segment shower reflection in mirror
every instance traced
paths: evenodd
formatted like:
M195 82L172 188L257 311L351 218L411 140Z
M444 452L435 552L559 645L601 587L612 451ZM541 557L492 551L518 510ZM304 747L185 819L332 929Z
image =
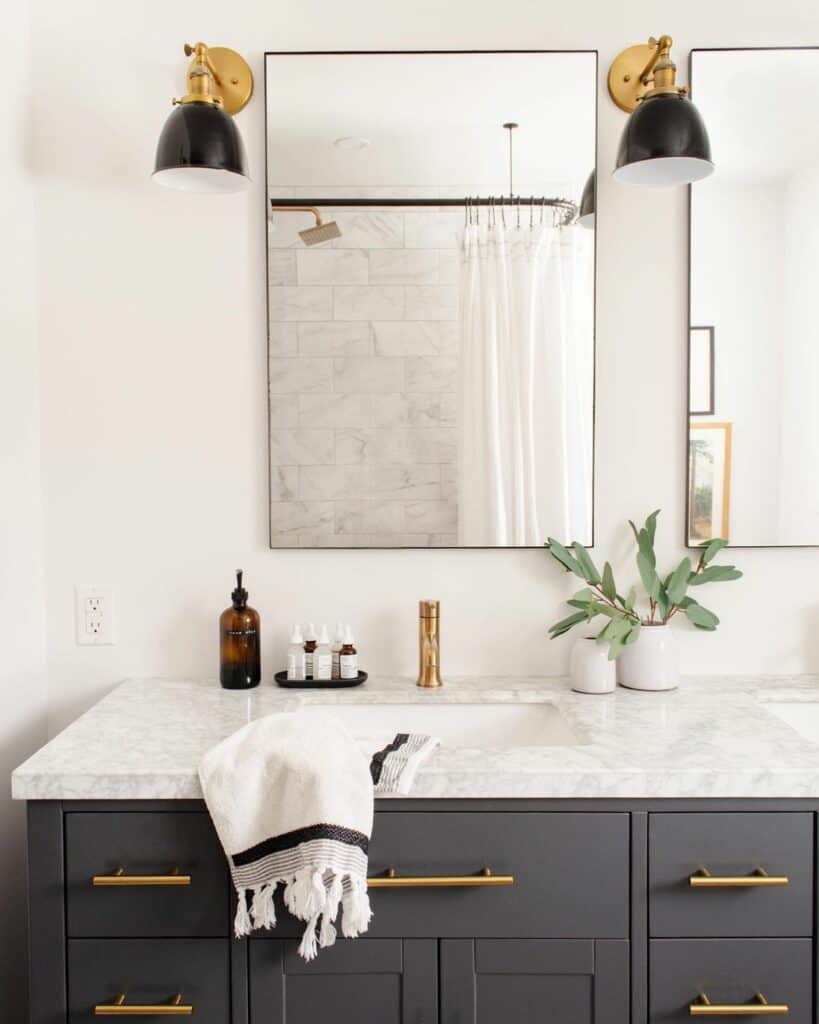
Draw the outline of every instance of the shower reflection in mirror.
M271 533L272 547L541 546L549 535L591 544L593 477L596 53L531 53L341 54L270 54L266 55Z

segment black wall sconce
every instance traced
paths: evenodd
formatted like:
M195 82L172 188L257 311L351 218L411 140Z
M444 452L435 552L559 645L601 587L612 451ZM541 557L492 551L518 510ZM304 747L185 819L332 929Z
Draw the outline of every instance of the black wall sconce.
M619 54L611 65L608 77L609 92L615 104L630 115L621 137L614 174L615 180L628 184L666 186L692 183L710 175L714 169L708 134L701 115L689 97L687 87L676 86L676 66L670 56L672 37L665 35L644 44L630 47Z
M247 62L236 52L227 48L210 48L201 42L192 47L185 44L185 54L193 57L187 73L188 93L179 100L173 99L174 109L166 120L159 139L152 178L160 185L186 191L221 193L241 191L249 185L246 155L242 139L232 115L244 108L253 92L253 75Z

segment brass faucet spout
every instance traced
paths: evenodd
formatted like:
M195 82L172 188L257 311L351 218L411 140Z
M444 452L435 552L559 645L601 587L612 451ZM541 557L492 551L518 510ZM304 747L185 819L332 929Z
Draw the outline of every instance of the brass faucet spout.
M440 635L439 631L440 611L440 603L436 600L421 600L419 604L419 675L417 681L417 686L425 688L437 688L443 685L440 674Z

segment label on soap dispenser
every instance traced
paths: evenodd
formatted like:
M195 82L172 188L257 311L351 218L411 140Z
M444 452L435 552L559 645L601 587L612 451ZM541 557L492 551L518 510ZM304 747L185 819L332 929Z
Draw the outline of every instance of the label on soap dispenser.
M340 679L354 679L358 677L358 655L357 654L341 654L339 658L340 664Z

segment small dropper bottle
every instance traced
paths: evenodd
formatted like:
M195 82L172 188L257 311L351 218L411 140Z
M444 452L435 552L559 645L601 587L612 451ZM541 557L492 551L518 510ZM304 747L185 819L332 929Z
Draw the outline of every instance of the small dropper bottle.
M313 655L314 673L314 679L329 681L332 677L332 654L330 646L328 631L326 625L322 625L319 637L318 645Z
M292 629L290 644L288 648L287 661L287 676L288 680L302 681L306 679L305 661L304 642L300 626L296 623Z
M332 655L332 679L336 680L340 678L340 652L343 645L344 629L342 621L337 621L335 628L334 641L331 649Z
M306 679L310 680L314 678L314 655L317 645L317 636L314 624L311 621L308 625L304 635L305 639L304 644L305 657Z
M340 679L356 679L359 673L358 666L358 656L357 651L354 645L354 638L351 627L347 625L344 631L344 641L339 655L340 665Z

